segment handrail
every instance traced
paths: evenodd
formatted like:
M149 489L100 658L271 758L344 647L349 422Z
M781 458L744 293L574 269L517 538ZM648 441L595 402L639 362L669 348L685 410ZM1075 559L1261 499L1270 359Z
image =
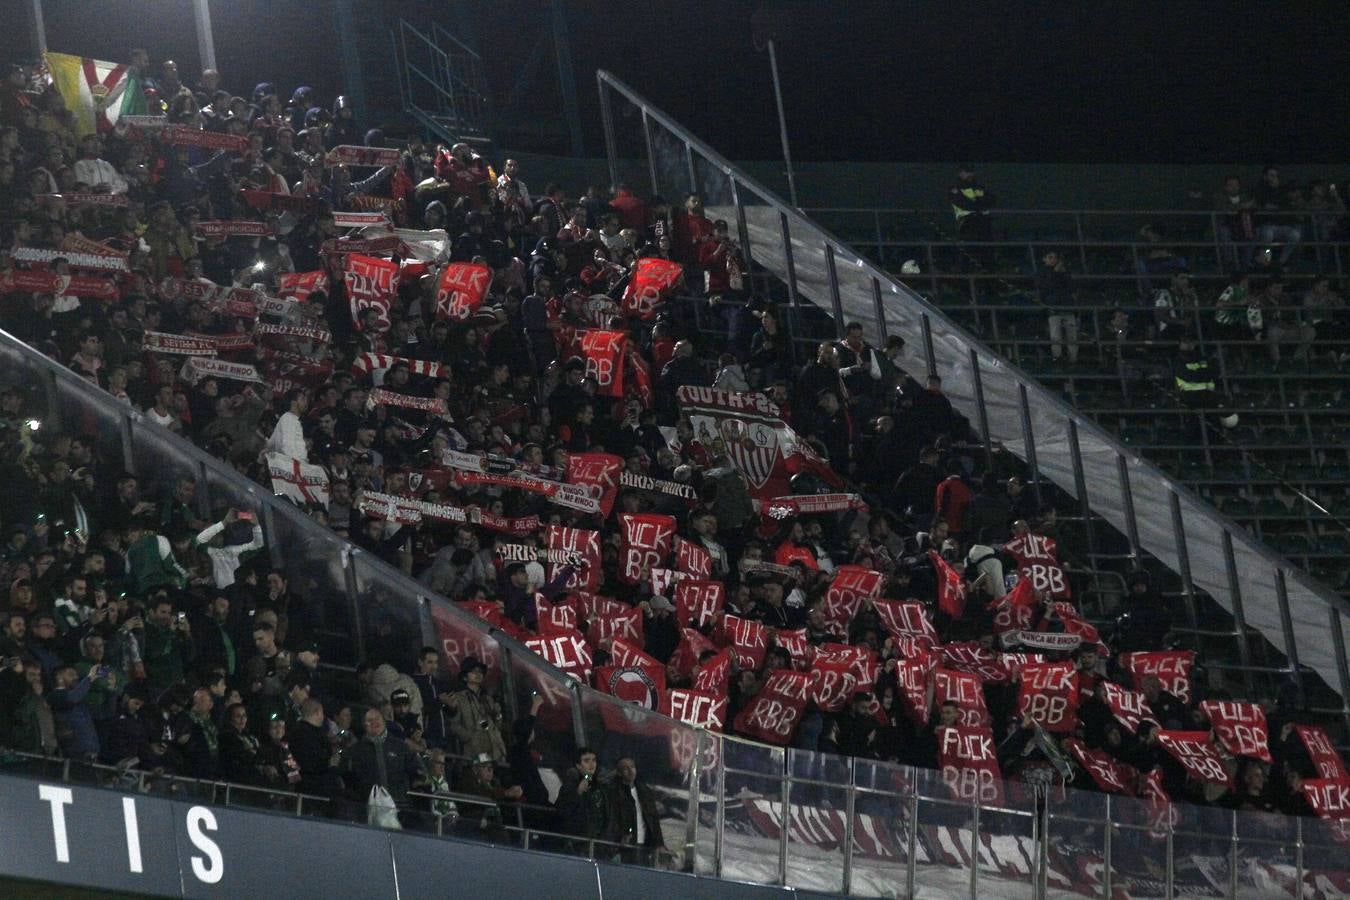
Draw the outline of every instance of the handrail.
M1034 400L1036 419L1054 434L1056 463L1048 476L1132 537L1131 546L1146 550L1182 576L1188 587L1193 580L1243 622L1237 570L1239 549L1244 570L1252 561L1263 565L1243 577L1278 596L1277 609L1265 610L1248 598L1247 621L1260 612L1257 628L1296 665L1308 664L1350 702L1350 671L1345 658L1342 617L1350 615L1350 603L1318 584L1282 556L1252 538L1193 493L999 355L936 306L864 258L746 174L612 73L597 71L611 177L617 184L619 161L610 91L640 110L653 192L659 192L657 163L651 131L654 122L683 144L684 162L670 161L672 171L689 172L690 189L697 189L694 153L730 180L731 204L743 239L752 225L763 230L745 249L749 257L773 272L785 266L790 296L797 296L802 286L793 266L798 254L824 247L828 288L840 312L840 270L870 282L872 297L849 296L850 316L863 321L866 336L876 345L888 333L903 332L910 345L923 347L931 372L941 356L953 383L974 392L949 398L968 415L986 417L985 397L996 375L1002 392L1019 391L1023 418L1018 425L1014 398L999 409L1000 439L1020 447L1024 456L1032 446L1043 468L1052 459L1041 439L1033 439L1030 408ZM1170 523L1155 509L1145 510L1157 517L1138 530L1137 505L1130 494L1147 489L1174 510ZM1180 538L1185 533L1186 554L1212 560L1212 570L1191 566L1181 557ZM1318 605L1326 613L1320 626L1303 618L1307 601ZM1292 619L1289 594L1297 589L1300 621ZM1210 534L1196 533L1200 521L1211 528ZM1119 495L1109 492L1112 479L1119 486ZM829 311L823 296L813 301ZM771 252L760 253L761 241ZM1226 569L1231 578L1216 575Z

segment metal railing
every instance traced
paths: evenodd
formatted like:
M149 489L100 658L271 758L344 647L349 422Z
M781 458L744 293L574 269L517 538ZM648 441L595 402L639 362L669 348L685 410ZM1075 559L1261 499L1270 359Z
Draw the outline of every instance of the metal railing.
M849 319L862 322L866 338L876 347L896 333L919 352L920 365L943 378L943 391L990 445L996 439L1047 479L1078 499L1085 518L1101 517L1126 539L1133 560L1148 554L1174 573L1188 606L1202 596L1212 598L1233 619L1238 668L1244 672L1267 672L1273 679L1260 688L1273 694L1279 679L1290 678L1306 693L1319 678L1318 699L1350 725L1350 674L1344 637L1350 605L1268 548L993 351L940 310L778 198L613 75L601 71L598 80L611 180L648 185L653 194L675 198L688 191L701 193L708 214L731 222L752 265L778 280L778 295L791 310L815 305L828 319L833 338Z
M433 129L444 141L487 139L489 131L489 110L485 76L481 57L438 24L433 24L430 34L420 30L401 18L389 28L403 109L426 127Z

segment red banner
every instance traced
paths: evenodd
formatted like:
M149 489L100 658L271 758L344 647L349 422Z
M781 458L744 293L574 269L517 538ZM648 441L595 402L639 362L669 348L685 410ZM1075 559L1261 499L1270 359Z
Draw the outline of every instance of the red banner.
M725 603L725 588L721 581L686 579L676 583L673 597L677 618L681 627L699 627L712 623L723 610Z
M1020 568L1019 573L1022 578L1030 581L1034 588L1056 600L1067 600L1071 598L1071 591L1068 580L1058 564L1049 562L1037 561Z
M1020 577L1013 589L989 604L988 608L995 610L994 623L994 634L1002 634L1009 631L1017 631L1029 628L1032 622L1036 605L1039 601L1030 579Z
M1126 688L1110 681L1102 681L1102 685L1107 705L1118 722L1131 734L1135 734L1142 721L1147 720L1157 722L1156 718L1149 707L1143 694L1137 691Z
M1003 786L992 731L986 726L957 726L939 728L937 734L939 749L939 759L943 781L958 799L986 804L1001 805L1003 801Z
M1053 733L1071 732L1077 727L1078 688L1078 674L1072 662L1062 662L1025 665L1022 669L1019 696L1019 715L1030 716L1047 731Z
M580 567L575 567L565 587L568 591L581 591L593 593L599 586L602 564L601 534L597 531L550 525L546 537L546 546L548 550L569 551L580 554L586 564ZM550 581L560 572L562 565L550 562L546 574Z
M1013 556L1019 569L1034 562L1049 563L1058 563L1056 540L1028 532L1004 544L1002 549Z
M1337 823L1333 831L1341 841L1350 842L1350 780L1322 778L1323 779L1307 779L1302 782L1302 789L1309 804L1318 816Z
M698 665L693 680L693 685L695 689L712 693L721 696L727 696L729 689L732 665L732 652L730 648L725 648Z
M1194 660L1194 651L1165 651L1161 652L1139 652L1122 654L1119 661L1121 668L1131 674L1132 682L1136 689L1142 689L1144 678L1157 677L1165 690L1173 694L1184 704L1190 704L1190 674Z
M1297 724L1293 727L1303 743L1318 774L1321 778L1346 780L1350 778L1343 761L1334 744L1323 727Z
M585 486L598 503L602 519L610 516L619 486L619 474L623 466L623 461L620 456L604 453L574 453L568 455L567 479L569 483Z
M1064 634L1078 637L1081 643L1095 646L1101 656L1110 656L1109 649L1101 641L1097 629L1080 616L1076 608L1070 603L1061 601L1051 603L1050 610L1054 617L1048 616L1042 621L1040 633L1048 633L1054 619L1063 624ZM1026 642L1045 641L1045 638L1029 638L1027 632L1022 632L1022 639ZM1046 646L1042 643L1036 646Z
M783 746L789 744L806 705L810 681L810 674L788 670L773 670L768 676L763 687L753 699L736 717L734 727L738 733L767 743Z
M676 569L696 579L710 579L712 572L712 558L709 552L697 543L677 536L675 537Z
M1170 829L1175 827L1179 820L1179 813L1172 804L1171 799L1163 785L1163 770L1160 766L1154 768L1140 779L1139 794L1146 801L1150 812L1150 832L1156 837L1163 837Z
M877 599L872 602L883 626L889 633L898 639L903 636L916 635L936 639L936 632L922 603L915 601L898 601Z
M692 628L682 628L680 641L669 662L679 673L687 677L693 677L701 655L708 650L717 651L718 649L708 638Z
M600 691L611 695L624 703L626 707L616 709L613 704L601 704L601 714L608 731L631 733L648 718L647 713L658 711L666 689L665 666L636 665L632 666L606 666L595 669L595 687ZM628 710L627 705L634 706L636 710Z
M938 660L936 654L921 651L896 661L895 674L899 691L899 699L911 720L923 727L929 722L936 691L935 678Z
M661 700L660 713L690 725L720 732L724 729L728 710L728 701L726 695L685 688L669 688Z
M612 664L616 666L636 666L640 665L653 666L661 666L660 662L633 644L620 638L612 638L610 648L610 659Z
M1232 781L1217 750L1210 740L1210 733L1201 731L1176 731L1158 730L1157 735L1158 741L1192 776L1198 779L1231 788Z
M625 583L636 584L644 578L644 571L661 565L670 553L677 523L673 516L641 513L637 514L621 513L618 518L621 531L620 538L620 559L619 576Z
M856 565L841 565L836 568L834 576L826 593L823 606L827 627L841 637L847 636L849 624L862 606L864 599L874 599L880 595L884 582L884 574Z
M868 506L857 493L829 493L829 494L785 496L772 498L762 505L762 516L767 519L777 521L796 516L853 510L865 510Z
M487 295L492 279L492 271L486 264L457 262L446 265L440 276L436 295L435 316L438 320L466 321L480 309Z
M965 609L967 587L961 574L935 551L929 550L928 555L933 565L938 586L938 608L953 619L960 619Z
M1089 773L1100 789L1106 793L1116 793L1135 796L1139 774L1137 770L1127 764L1117 761L1102 751L1090 749L1078 738L1063 738L1062 744L1082 768Z
M584 682L589 683L592 661L591 651L579 632L574 631L547 636L527 637L523 642L526 647L566 673Z
M620 398L624 397L624 362L629 338L625 332L597 330L593 329L583 332L581 339L581 347L586 366L586 376L595 378L598 388L597 393L601 396Z
M982 683L1002 684L1011 681L1011 674L999 655L983 647L977 642L972 641L945 645L941 647L942 664L945 668L969 673L979 678Z
M638 646L645 646L644 622L641 608L633 607L621 613L611 613L590 617L586 638L593 647L599 648L605 640L617 637Z
M960 713L960 724L971 727L989 725L990 719L985 702L981 680L976 676L968 673L939 668L935 671L935 681L934 702L939 707L948 702L955 703Z
M817 659L810 673L811 678L808 690L808 697L823 712L837 712L843 709L858 688L858 680L851 663L843 660L821 660Z
M806 628L792 630L774 629L774 643L789 654L793 667L800 670L808 669L815 654L815 648L809 644Z
M724 633L739 669L758 670L763 664L767 648L768 629L760 622L728 614L724 618L723 623Z
M553 603L541 594L536 594L534 599L537 619L537 631L542 636L549 636L577 631L578 626L576 608L569 603Z
M318 292L327 294L329 290L329 278L326 272L322 270L299 273L284 273L279 276L278 285L278 294L283 297L293 297L302 302L306 301L311 293Z
M1267 763L1273 762L1268 745L1268 727L1263 710L1258 704L1249 702L1203 701L1200 705L1201 711L1208 717L1221 746L1234 756L1258 758Z
M361 328L361 318L366 309L373 309L379 314L375 328L379 332L385 332L390 328L389 312L398 290L399 265L394 262L360 254L352 253L344 258L344 280L348 294L352 320L357 329Z
M681 278L683 269L680 264L658 258L648 258L638 259L622 299L622 308L627 315L650 321L655 317L657 307L665 301Z

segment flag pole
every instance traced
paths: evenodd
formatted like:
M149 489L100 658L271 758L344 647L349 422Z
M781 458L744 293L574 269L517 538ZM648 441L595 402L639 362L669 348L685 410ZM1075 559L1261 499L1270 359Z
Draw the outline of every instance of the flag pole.
M216 58L209 11L208 0L193 0L196 28L201 65L203 69L213 69L217 68ZM41 0L34 0L35 4Z
M47 48L42 4L42 0L32 0L32 14L35 39L39 59L46 54Z

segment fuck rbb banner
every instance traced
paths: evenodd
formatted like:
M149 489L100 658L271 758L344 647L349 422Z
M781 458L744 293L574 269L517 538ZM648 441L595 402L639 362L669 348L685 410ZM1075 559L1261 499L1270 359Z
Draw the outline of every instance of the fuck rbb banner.
M815 648L809 643L807 629L787 629L775 628L773 632L773 639L776 646L787 652L794 668L803 670L808 669L815 655Z
M883 626L891 635L897 638L913 635L933 639L937 637L935 630L923 604L917 601L900 601L877 599L873 603Z
M598 394L605 397L622 398L624 394L624 361L628 345L627 332L592 329L582 333L581 347L586 369L586 376L596 380Z
M574 631L546 636L529 637L524 640L525 646L565 673L585 682L589 683L592 664L592 657L590 649L580 633Z
M1131 734L1135 734L1139 726L1144 720L1157 721L1144 696L1141 692L1127 688L1110 681L1101 681L1101 685L1104 692L1105 702L1118 722Z
M973 726L958 725L939 728L937 734L941 778L956 799L1000 806L1003 802L1003 785L992 731L987 726Z
M1307 801L1318 817L1335 823L1333 834L1343 842L1350 843L1350 780L1322 778L1320 779L1305 779L1302 783L1302 790Z
M769 673L761 690L741 711L735 719L735 730L739 733L767 743L783 746L790 742L807 703L811 676L807 673L788 670L774 670Z
M454 614L438 601L429 605L433 626L440 650L448 667L457 670L470 657L476 658L488 668L486 681L490 685L495 684L500 675L500 662L497 642L486 634L481 627ZM494 622L483 616L484 620L496 625L501 622L500 613L493 604L488 604L491 610L483 610L484 614L497 614L498 619Z
M861 566L844 564L837 567L825 597L823 606L827 627L837 635L846 636L849 624L867 599L874 599L880 595L885 580L883 574Z
M1049 563L1058 563L1057 542L1051 538L1027 532L1003 544L1003 550L1016 560L1019 569L1034 562Z
M1056 600L1067 600L1071 598L1072 592L1067 578L1061 567L1056 563L1041 561L1032 561L1018 570L1021 577L1031 582L1034 588Z
M933 566L938 588L938 609L954 619L960 619L964 613L967 597L967 586L961 574L936 551L930 550L928 556Z
M1199 731L1177 731L1159 730L1156 734L1159 743L1196 779L1231 788L1233 785L1222 758L1211 741L1209 732Z
M1047 731L1053 733L1065 733L1074 731L1078 722L1077 710L1079 697L1077 672L1073 663L1067 661L1041 664L1029 664L1022 668L1019 695L1019 715L1029 716Z
M954 703L958 711L960 724L968 726L988 726L991 720L986 705L981 681L976 675L942 668L938 668L935 673L934 703L939 707L949 702Z
M674 540L676 557L676 569L688 575L694 579L707 579L711 577L712 571L712 558L710 553L701 545L677 535Z
M743 669L758 670L763 664L767 650L768 628L758 621L728 614L723 618L723 628L726 639L738 666Z
M612 664L618 666L630 666L637 665L660 666L660 662L632 643L621 638L616 637L611 639L610 648L610 659Z
M979 678L982 683L1001 684L1011 681L1011 674L999 655L984 647L979 642L971 641L943 645L940 649L942 664L945 668L969 673Z
M850 662L845 660L822 660L818 659L809 673L811 677L808 693L809 699L823 712L839 712L845 707L859 686L857 677Z
M701 656L707 651L718 651L718 647L713 642L693 628L681 628L680 633L680 640L669 661L670 665L683 676L693 678ZM702 687L696 683L694 687Z
M895 672L899 693L898 697L906 713L912 721L921 726L926 726L930 719L935 697L936 687L935 678L938 661L936 654L922 650L896 661Z
M534 599L536 612L537 630L540 635L550 635L575 631L578 627L577 613L575 607L570 603L565 602L555 603L549 600L541 594L536 594Z
M1264 712L1258 704L1250 702L1231 702L1208 700L1200 703L1200 709L1208 718L1221 746L1231 754L1240 757L1254 757L1268 763L1273 763L1268 744L1268 728Z
M596 452L568 454L567 471L567 481L573 484L585 486L598 503L602 518L609 518L619 487L619 474L623 466L622 458L613 454Z
M662 714L693 726L719 732L724 729L728 710L728 700L726 695L688 688L668 688L662 698L659 710Z
M598 531L554 525L549 525L546 537L546 547L551 550L574 551L585 561L582 567L574 568L565 587L567 591L581 591L592 593L598 588L602 566L601 535ZM551 563L546 574L549 579L556 577L562 567Z
M711 580L683 579L675 585L673 598L677 619L681 627L700 627L713 623L717 616L723 611L725 603L725 588L722 582Z
M730 648L724 648L697 665L693 680L693 687L698 690L709 692L721 696L727 696L729 688L732 666L732 652Z
M619 515L620 536L620 577L625 583L636 584L643 579L644 572L662 564L670 553L677 522L672 516L646 513L623 513Z
M438 280L435 307L435 316L438 320L467 321L480 309L487 295L492 279L492 271L486 264L476 263L452 262L444 267Z
M586 639L592 647L600 648L607 639L619 638L639 646L645 645L645 637L644 622L641 608L633 607L619 613L609 613L590 617L586 635Z
M637 261L623 296L622 308L626 314L648 321L654 318L658 307L666 301L682 277L683 268L679 263L648 256Z
M1075 761L1089 774L1104 793L1115 793L1135 796L1139 773L1134 767L1116 760L1102 751L1091 749L1079 739L1070 737L1063 739L1062 746L1068 750Z
M1157 676L1164 690L1173 694L1184 704L1189 704L1191 698L1190 676L1194 661L1194 651L1179 651L1138 652L1122 654L1119 661L1121 668L1130 673L1135 690L1142 689L1144 679Z
M1020 631L1029 628L1033 622L1035 610L1039 600L1031 579L1019 577L1017 582L1012 589L1002 596L990 602L987 607L995 611L993 624L995 634L1003 634L1010 631Z
M378 332L386 332L390 327L389 311L398 291L399 265L395 262L357 253L347 254L344 260L344 277L353 324L358 328L362 327L362 318L367 310L375 310L378 315L374 328Z
M1294 728L1305 748L1320 778L1350 780L1350 776L1335 745L1323 727L1295 724Z

